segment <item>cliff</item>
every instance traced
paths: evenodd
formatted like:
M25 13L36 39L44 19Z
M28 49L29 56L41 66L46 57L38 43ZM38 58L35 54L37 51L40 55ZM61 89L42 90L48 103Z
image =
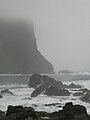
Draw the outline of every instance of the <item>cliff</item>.
M39 52L37 48L36 39L34 34L33 25L31 25L21 21L16 22L14 21L7 21L9 22L3 21L5 22L0 21L0 73L4 73L2 74L9 73L15 73L13 74L20 73L50 73L54 73L54 70L52 64L45 59L43 55Z

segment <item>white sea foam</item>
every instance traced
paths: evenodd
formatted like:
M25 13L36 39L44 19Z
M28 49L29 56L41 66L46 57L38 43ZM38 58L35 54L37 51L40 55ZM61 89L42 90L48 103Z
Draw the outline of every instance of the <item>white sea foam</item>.
M79 100L79 97L75 97L71 95L72 96L66 96L60 97L62 96L55 97L57 96L49 97L47 96L42 94L34 98L31 98L31 93L32 93L34 89L30 88L26 85L14 84L10 85L6 85L0 86L0 91L6 89L6 88L10 90L10 91L14 93L14 95L6 96L4 96L4 97L0 99L0 110L4 110L4 111L6 110L8 105L12 105L16 106L14 105L30 106L35 108L35 110L40 111L45 111L50 112L57 111L62 109L61 107L53 106L45 106L45 104L60 103L60 106L64 106L66 102L74 102L72 103L77 104L84 105L87 109L87 110L90 115L90 105L89 103L85 103ZM90 89L90 80L86 80L86 81L81 80L79 81L71 81L73 82L81 85L85 88L85 87L89 89ZM63 82L68 84L71 83L70 81L68 82L69 81L64 82L66 81ZM74 90L73 92L75 92Z

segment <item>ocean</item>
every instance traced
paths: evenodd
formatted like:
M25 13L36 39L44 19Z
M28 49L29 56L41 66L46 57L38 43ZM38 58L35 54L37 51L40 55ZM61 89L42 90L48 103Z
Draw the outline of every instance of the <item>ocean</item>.
M41 111L52 112L56 111L61 110L63 106L64 106L66 102L73 102L73 104L77 104L84 105L87 109L87 111L90 115L90 104L81 101L77 95L77 97L72 95L72 94L69 96L53 96L51 97L41 94L39 96L31 98L31 93L32 93L34 89L33 88L29 88L28 85L30 78L31 74L11 74L1 74L0 77L0 91L7 89L11 91L13 94L14 95L4 94L3 98L0 99L0 110L6 111L8 105L14 105L30 106L34 108L35 108L36 111ZM54 78L59 81L59 80L66 84L74 83L79 84L83 87L81 88L86 88L90 89L90 75L72 75L62 75L55 74L51 75L47 75ZM48 104L52 104L54 103L58 103L55 105L46 105ZM75 90L70 89L69 91L75 92Z

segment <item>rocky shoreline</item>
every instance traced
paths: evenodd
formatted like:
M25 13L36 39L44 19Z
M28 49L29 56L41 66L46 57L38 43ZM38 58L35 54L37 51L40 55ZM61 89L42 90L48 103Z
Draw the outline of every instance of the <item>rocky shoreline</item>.
M32 107L28 107L16 106L8 106L6 113L2 111L0 111L0 120L90 120L90 115L87 114L87 111L85 107L80 105L73 105L73 103L71 102L67 103L66 103L62 110L59 110L61 111L50 113L40 111L42 112L39 112L35 111Z

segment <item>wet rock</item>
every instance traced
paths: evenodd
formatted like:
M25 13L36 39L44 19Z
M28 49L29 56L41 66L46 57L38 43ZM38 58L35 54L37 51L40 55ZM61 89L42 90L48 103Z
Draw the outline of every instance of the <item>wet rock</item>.
M81 98L80 96L80 99L81 101L90 103L90 92L85 93Z
M61 104L59 103L52 103L50 104L45 104L45 106L57 106L61 107Z
M45 94L49 96L69 96L70 94L70 92L68 90L55 88L55 87L52 86L50 87L47 89L46 88Z
M84 92L82 93L90 92L90 90L86 88L78 90L80 91Z
M72 95L74 96L81 96L85 93L81 92L77 92Z
M70 102L71 103L66 103L64 107L63 106L64 116L65 120L88 120L88 118L87 111L85 107L80 105L74 105Z
M28 86L31 87L35 88L40 84L42 83L41 75L39 74L33 74L30 78L30 80Z
M77 85L73 83L72 83L67 87L72 88L81 88L81 86L79 85Z
M2 98L2 95L0 95L0 98Z
M14 95L10 90L6 89L4 90L2 90L1 93L2 97L4 95Z
M55 79L51 78L46 75L42 75L44 76L37 74L35 74L30 77L29 85L28 83L29 87L34 87L35 89L31 95L31 97L35 97L41 94L41 93L45 93L47 95L51 95L50 94L52 95L59 96L64 96L68 95L66 96L70 95L69 91L64 89L66 88L70 89L68 88L81 88L81 86L79 85L75 85L77 84L72 83L69 85L64 84L60 81L56 81ZM53 92L49 94L48 94L48 90L51 90Z
M35 97L42 93L42 92L46 91L47 88L52 85L57 81L55 80L54 79L49 77L45 75L43 75L43 77L42 75L40 79L43 81L36 87L36 88L31 95L31 97Z
M73 104L71 101L70 103L66 103L62 110L61 110L57 112L50 113L39 111L41 112L34 111L34 109L30 107L14 106L8 106L8 109L5 116L5 113L4 115L0 120L90 120L88 115L87 112L86 108L84 106L78 105L73 105Z
M63 85L61 81L56 81L52 86L59 89L64 87L63 86Z

